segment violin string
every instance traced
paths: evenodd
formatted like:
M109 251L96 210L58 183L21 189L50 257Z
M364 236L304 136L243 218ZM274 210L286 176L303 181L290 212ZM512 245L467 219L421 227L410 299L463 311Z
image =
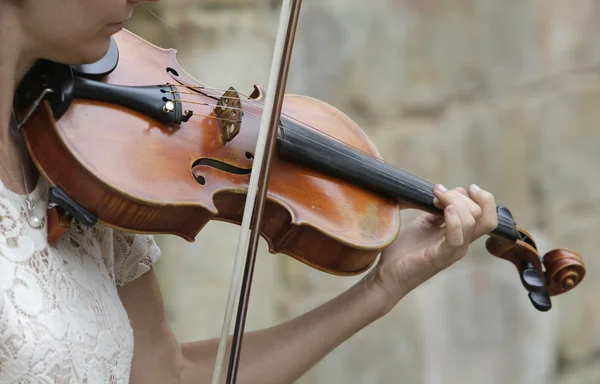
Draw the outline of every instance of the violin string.
M411 173L367 152L346 143L326 132L319 130L313 126L282 112L281 115L288 119L306 127L314 130L320 134L349 148L379 163L379 169L384 172L384 175L390 177L397 176L398 172L403 173L403 176L413 183L428 186L433 183ZM200 86L180 84L179 86L191 89L202 89L206 91L196 91L200 94L209 97L232 98L229 96L224 96L221 94L211 94L207 91L216 91L220 92L230 90L228 89L211 87L204 85ZM239 101L258 107L264 107L264 103L252 99L247 95L238 92L239 95L249 99ZM260 119L261 117L251 112L245 111L240 108L223 105L218 107L241 110L245 113L256 118ZM172 100L174 101L211 106L213 106L207 103L194 102L179 100ZM318 141L305 135L300 132L299 136L315 143L319 143ZM341 155L350 156L333 148L329 148ZM183 94L198 94L195 92L186 92ZM368 165L368 163L359 159L363 165ZM391 167L396 172L388 171ZM283 128L280 124L278 128Z
M320 134L338 142L339 143L352 149L366 156L370 157L374 160L381 161L388 164L388 165L393 166L393 164L385 162L385 161L371 154L353 146L351 146L328 133L324 132L309 124L307 124L296 118L283 113L280 116L284 116L290 120L300 124L306 127L314 130ZM203 102L197 102L186 100L172 100L173 102L188 103L198 105L208 106L215 107L219 107L225 109L233 109L242 111L246 114L259 119L262 117L252 112L247 111L242 108L223 105L224 106L220 106L215 104L211 104ZM318 143L317 140L309 138L309 137L301 133L299 133L300 136L313 142ZM279 124L279 128L283 128L283 126ZM219 117L214 116L215 119ZM231 121L230 119L225 121Z
M390 177L398 176L398 172L402 172L404 177L416 184L425 185L429 186L430 182L390 163L358 148L351 146L328 133L321 131L310 125L292 116L282 113L281 115L306 127L315 130L320 134L329 138L379 163L379 170L383 171L384 175ZM241 108L228 106L224 105L225 106L218 106L224 109L230 108L231 109L241 110L252 117L260 119L261 117L251 112L245 111ZM212 104L200 102L195 102L184 100L173 100L175 101L185 103L189 103L217 107L217 104ZM298 135L305 139L315 143L319 143L318 141L299 132ZM256 106L262 106L263 103L250 99L250 102L247 100L242 101L253 104ZM331 147L327 147L341 155L349 157L350 156ZM364 166L369 164L361 159L358 159ZM395 171L388 171L391 167ZM283 126L279 124L279 128L283 128ZM220 90L217 88L211 88L215 90ZM224 120L228 122L232 120ZM245 97L247 96L240 94ZM192 92L191 94L196 94Z
M342 144L349 146L335 137L318 130L314 127L292 116L286 114L282 112L281 115L292 121L311 128L337 141ZM211 104L178 100L173 100L175 101L186 102L194 104L199 104L209 106L219 107L224 109L228 108L241 110L246 113L257 118L261 118L256 114L249 112L237 107L212 105ZM239 95L248 98L247 100L239 101L258 107L263 107L264 103L252 99L247 95L238 92ZM208 92L197 92L208 97L213 96L228 99L239 99L239 97L231 96L213 95L215 94L209 95ZM210 89L220 91L226 91L226 89L203 86L200 87L184 85L184 87L189 88L191 87L203 89ZM170 91L171 94L175 93L196 95L198 93L192 92L186 92ZM380 160L367 152L361 151L365 155ZM360 151L360 149L352 147L353 148ZM303 135L304 139L308 137Z
M376 157L371 154L353 146L348 145L337 138L325 132L317 130L318 133L328 137L353 150L372 159L378 163L376 167L383 172L383 175L392 178L398 176L398 173L402 173L404 177L415 184L425 185L429 186L430 182L390 163L380 158ZM196 102L181 100L174 100L183 103L188 103L215 107L218 105L201 102ZM304 134L300 131L298 135L305 139L318 144L322 144L317 140ZM351 157L348 153L345 153L331 146L327 146L327 148L342 156ZM213 116L202 114L198 114L194 112L192 116L202 116L210 118L219 119L217 116ZM261 119L261 117L254 113L246 111L243 112L255 118ZM244 110L237 107L219 106L226 109ZM369 165L369 163L359 158L355 160L364 165ZM220 119L224 121L238 123L242 120ZM283 128L283 126L279 124L278 128ZM309 125L308 127L316 130L315 128ZM303 124L305 124L298 120L297 121Z
M209 115L192 112L192 116L200 116L202 117L215 119L222 120L227 122L240 123L242 122L242 120L224 119L218 117L213 115Z
M199 89L195 92L168 91L173 94L173 93L190 94L195 95L200 94L204 95L208 97L214 97L230 99L231 98L238 99L238 97L232 96L225 96L219 93L210 93L207 91L212 91L225 92L229 90L229 88L220 88L212 87L204 85L202 86L183 84L179 84L167 83L166 86L177 86L186 88L191 89ZM249 95L242 93L238 92L238 95L247 99L242 101L251 105L260 107L264 107L264 103L257 100L252 99ZM200 89L204 90L206 91L200 91Z
M261 117L256 114L252 112L244 111L242 108L226 106L218 106L224 109L229 109L240 110L253 117L260 119ZM206 106L216 107L219 105L207 103L201 102L195 102L184 100L173 100L177 102L194 104ZM369 156L374 160L382 160L362 151L358 148L352 147L345 143L337 140L342 144L351 148L356 151ZM317 140L312 138L305 135L300 132L298 135L302 137L315 143L319 143ZM212 116L203 114L198 114L194 112L192 113L193 117L197 115L205 117L213 118L218 120L220 118L216 116ZM228 122L234 121L235 122L242 122L242 120L220 119ZM338 140L334 137L325 132L317 131L321 134L326 135L332 138ZM334 148L329 148L334 150L340 154L344 153L339 151ZM278 125L279 128L284 128L282 125Z
M174 91L170 91L166 93L177 94L199 95L199 92L192 92ZM221 99L236 99L239 97L233 96L220 96ZM201 92L200 94L207 96L209 96L208 94L204 93Z
M288 120L293 121L306 127L315 130L320 134L326 136L331 139L336 141L341 144L352 148L373 159L385 162L385 161L373 155L358 148L351 146L328 133L317 129L317 128L300 120L299 119L282 112L281 115L287 118ZM265 103L255 100L250 99L248 100L239 100L243 103L247 103L254 106L263 107ZM251 112L243 110L242 108L228 106L218 106L224 109L228 108L233 109L242 110L244 113L260 119L261 117ZM172 100L176 102L199 104L209 106L214 106L207 103L203 103L180 100ZM202 86L201 89L209 89L221 91L225 90L225 89ZM240 96L249 97L249 96L239 93ZM300 134L304 138L309 139L307 136ZM195 93L191 93L187 92L184 94L197 94ZM231 98L227 96L221 96L224 98ZM388 165L393 166L392 164L386 162ZM213 96L218 97L218 94ZM316 142L316 139L311 141ZM208 96L210 95L206 94L204 95ZM281 124L279 127L282 128ZM185 87L190 87L186 85Z
M428 185L432 183L388 162L371 154L353 146L351 146L326 132L321 131L310 125L303 122L295 117L283 113L280 115L287 117L287 118L316 131L320 134L329 138L371 159L380 163L380 170L384 172L384 175L390 177L397 176L397 172L402 172L407 179L417 184ZM224 109L230 108L231 109L241 110L245 113L255 118L262 118L253 112L245 111L241 108L228 106L218 106ZM179 102L197 104L217 107L217 105L213 104L180 100L174 100ZM315 143L320 143L316 140L301 133L297 134L305 139ZM334 148L327 147L341 155L348 156L348 154L345 154ZM255 105L261 106L263 104L257 101L253 101ZM363 165L368 165L368 163L359 159ZM390 167L395 169L396 172L388 171ZM279 124L279 128L283 128L283 126ZM228 122L232 120L224 120ZM245 100L242 102L249 102Z
M218 107L224 109L229 109L243 111L241 112L247 113L255 117L259 117L260 118L259 116L251 112L244 111L243 108L235 107L231 106L223 105L212 104L204 102L199 102L184 100L173 100L173 102L187 103L191 104L202 105L216 108Z

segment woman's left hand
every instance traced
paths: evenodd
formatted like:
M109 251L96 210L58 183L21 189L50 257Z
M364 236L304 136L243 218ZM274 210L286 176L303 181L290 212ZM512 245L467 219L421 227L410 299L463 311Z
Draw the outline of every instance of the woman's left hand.
M389 310L405 295L419 285L465 256L471 242L495 229L498 224L495 199L492 194L473 185L469 189L468 193L462 188L447 190L441 185L436 185L433 191L436 198L435 206L444 210L444 217L426 213L420 216L402 228L396 240L382 252L379 263L371 272L376 288L383 291Z

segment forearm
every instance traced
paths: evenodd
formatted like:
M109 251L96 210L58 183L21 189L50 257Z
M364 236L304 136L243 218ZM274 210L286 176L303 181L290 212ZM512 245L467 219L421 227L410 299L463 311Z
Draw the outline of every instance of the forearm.
M263 330L245 333L243 340L238 376L239 382L246 383L277 384L292 383L330 352L361 329L385 314L386 310L386 303L383 296L374 287L370 275L347 291L321 306L301 316L279 325ZM211 381L219 339L208 340L184 344L182 348L188 367L184 377L191 383L207 383ZM223 366L222 383L226 377L227 364ZM229 357L229 344L228 344L226 362Z

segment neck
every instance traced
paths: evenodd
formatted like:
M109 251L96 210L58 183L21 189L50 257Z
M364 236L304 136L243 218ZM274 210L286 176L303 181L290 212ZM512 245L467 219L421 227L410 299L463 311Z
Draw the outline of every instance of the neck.
M13 96L16 88L21 80L35 61L34 57L27 52L27 44L19 22L17 10L8 2L0 2L0 41L3 41L0 45L0 147L1 153L6 154L8 149L12 144L9 131L9 124L11 116Z
M7 188L19 193L25 193L26 189L32 190L37 179L37 174L26 152L10 132L10 124L14 93L18 85L35 61L34 55L28 54L34 50L28 49L28 44L19 22L19 14L14 2L0 1L0 50L0 164L0 179ZM23 185L22 174L22 167L25 168L27 188Z

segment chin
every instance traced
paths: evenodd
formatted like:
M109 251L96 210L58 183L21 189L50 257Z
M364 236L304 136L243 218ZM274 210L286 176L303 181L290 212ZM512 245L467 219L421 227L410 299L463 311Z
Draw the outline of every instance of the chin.
M86 48L79 64L89 64L94 63L98 61L104 57L107 53L110 47L110 40L108 37L106 40L87 47Z
M110 48L110 36L103 39L97 39L92 42L82 43L80 49L71 53L66 55L64 59L58 61L71 65L93 64L104 57Z

